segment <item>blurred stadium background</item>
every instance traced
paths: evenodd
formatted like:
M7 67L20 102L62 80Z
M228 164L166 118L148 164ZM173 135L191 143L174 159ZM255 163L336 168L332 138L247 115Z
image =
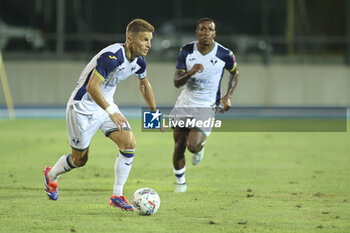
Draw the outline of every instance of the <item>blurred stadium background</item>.
M64 107L84 66L96 52L112 43L125 41L125 26L134 18L142 18L151 22L156 28L151 51L147 57L149 78L154 89L158 104L162 106L173 106L180 91L174 87L172 82L178 51L181 46L196 39L194 33L196 20L202 17L212 17L217 23L217 41L234 51L241 71L240 83L233 96L233 106L350 106L350 0L224 0L210 1L206 0L132 1L110 0L99 1L95 0L0 0L0 46L16 113L20 115L21 110L29 108L44 109L44 114L50 116L49 108L53 109L52 116L64 116ZM117 104L123 107L134 107L145 106L133 77L120 84L115 97ZM7 111L4 90L0 87L0 116L7 117ZM223 88L226 88L227 79L223 79Z

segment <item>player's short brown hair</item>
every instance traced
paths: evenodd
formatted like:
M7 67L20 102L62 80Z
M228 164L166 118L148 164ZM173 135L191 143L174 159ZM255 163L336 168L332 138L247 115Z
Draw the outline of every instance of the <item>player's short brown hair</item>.
M148 32L154 32L154 28L153 25L152 25L146 21L142 19L133 19L127 26L126 31L127 35L129 33Z

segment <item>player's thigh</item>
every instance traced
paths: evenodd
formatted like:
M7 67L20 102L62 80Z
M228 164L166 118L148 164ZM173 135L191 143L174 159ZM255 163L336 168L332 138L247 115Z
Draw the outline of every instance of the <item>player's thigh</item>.
M173 130L173 137L175 144L184 144L186 145L188 135L190 131L190 129L186 128L175 127Z
M88 149L91 140L93 136L100 127L101 123L97 117L94 118L93 115L87 115L76 112L73 108L69 107L67 108L66 121L67 130L68 132L69 142L72 148L78 151L83 151Z
M79 150L72 148L72 156L75 157L80 158L87 157L89 152L89 148L88 148L84 150Z
M109 134L108 137L117 144L120 149L135 149L136 145L136 142L133 134L131 130L123 130L121 131L114 131Z
M106 137L108 137L117 144L120 149L134 149L136 144L136 142L133 134L131 130L131 126L130 126L129 122L125 123L123 123L123 129L121 132L120 129L116 127L115 123L107 116L104 120L103 124L101 125L100 130L104 133ZM119 111L118 113L122 115L124 115Z

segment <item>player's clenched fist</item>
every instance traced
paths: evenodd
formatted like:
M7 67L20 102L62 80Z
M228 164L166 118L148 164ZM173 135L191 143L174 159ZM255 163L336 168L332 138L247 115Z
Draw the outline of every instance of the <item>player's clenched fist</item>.
M193 75L198 72L200 73L203 72L204 68L202 64L195 64L189 72L189 74L190 72L192 76Z

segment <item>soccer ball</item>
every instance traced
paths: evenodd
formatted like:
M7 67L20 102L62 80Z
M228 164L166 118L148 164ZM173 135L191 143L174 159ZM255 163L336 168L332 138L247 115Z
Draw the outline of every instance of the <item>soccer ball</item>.
M134 212L140 215L152 215L156 213L160 206L160 199L158 193L154 190L150 188L140 188L134 192L132 199L132 204Z

